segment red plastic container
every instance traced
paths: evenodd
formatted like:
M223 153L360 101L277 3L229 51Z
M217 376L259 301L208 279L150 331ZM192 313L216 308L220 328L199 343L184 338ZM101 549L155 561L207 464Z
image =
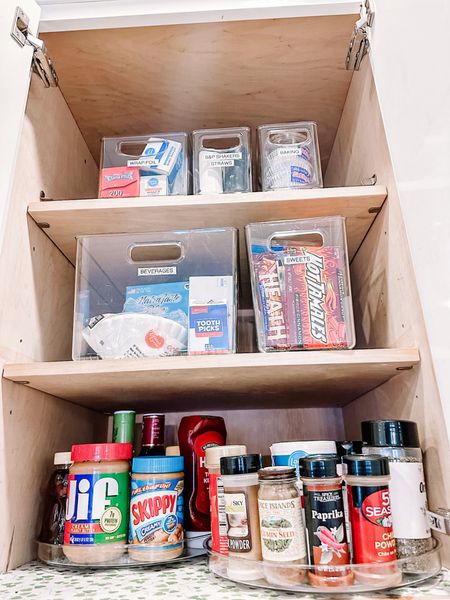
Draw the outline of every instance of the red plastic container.
M221 446L226 444L226 429L223 417L201 415L196 415L182 418L178 431L180 454L184 457L185 463L185 528L189 531L209 531L211 527L209 491L209 478L205 463L205 452L207 448L214 446Z

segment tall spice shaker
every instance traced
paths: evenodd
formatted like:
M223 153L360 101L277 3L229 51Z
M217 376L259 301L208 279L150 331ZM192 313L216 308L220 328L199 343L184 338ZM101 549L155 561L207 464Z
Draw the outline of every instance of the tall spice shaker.
M306 562L305 530L302 515L300 494L296 484L296 469L292 467L268 467L262 469L258 472L260 484L258 498L263 564L264 575L268 582L275 585L296 585L304 581L306 570L304 566Z
M227 530L229 554L227 572L229 578L242 581L252 581L262 577L261 565L257 562L262 560L259 524L258 499L258 472L262 467L261 454L247 454L233 457L221 457L220 463L225 499L225 509L227 521Z
M309 540L310 563L317 567L308 574L311 585L316 587L327 586L344 586L352 584L354 577L351 569L333 568L333 566L346 565L350 562L349 557L349 550L346 532L342 478L338 475L337 470L340 460L337 456L325 456L317 455L304 458L300 463L300 471L303 488L306 524Z
M427 517L427 501L421 452L417 424L411 421L389 420L363 421L361 425L363 441L368 445L363 448L363 454L378 454L389 458L391 479L390 484L390 493L393 528L396 541L397 558L401 558L419 555L431 549L432 545L432 539Z
M205 465L208 470L209 480L209 491L211 510L211 549L215 552L226 555L228 554L227 522L226 519L224 490L220 470L220 458L226 456L235 456L241 454L246 454L247 450L246 445L229 445L225 446L213 446L205 450Z
M395 563L396 556L394 535L392 525L389 485L390 477L388 459L377 455L360 455L356 454L346 456L343 461L347 468L345 478L347 485L349 515L352 533L353 563L366 565L362 567L353 567L356 579L362 583L381 583L386 586L395 585L401 581L402 576ZM374 564L372 569L367 564Z

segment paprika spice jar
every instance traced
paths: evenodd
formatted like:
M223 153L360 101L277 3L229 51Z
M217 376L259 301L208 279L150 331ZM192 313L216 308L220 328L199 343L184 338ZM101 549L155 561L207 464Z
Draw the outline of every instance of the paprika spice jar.
M183 493L184 485L184 458L180 456L150 456L133 458L132 471L130 508L130 538L129 555L132 559L145 562L157 562L175 559L183 553L184 543Z
M129 484L129 461L132 456L132 445L129 443L78 444L72 447L71 458L73 462L69 470L68 495L63 552L74 563L83 564L105 563L120 558L125 551L128 528Z

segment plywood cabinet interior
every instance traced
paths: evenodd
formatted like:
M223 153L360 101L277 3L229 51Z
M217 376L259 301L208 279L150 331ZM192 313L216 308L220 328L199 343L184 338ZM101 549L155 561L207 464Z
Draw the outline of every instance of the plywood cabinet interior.
M184 395L183 377L171 380L172 394L159 396L158 408L170 414L168 422L174 432L183 413L194 409L207 413L212 406L225 416L231 442L246 441L250 449L267 454L269 442L300 438L359 438L359 422L364 418L398 417L415 419L419 424L426 459L430 507L444 506L450 495L444 475L450 471L448 440L440 418L441 405L434 376L378 103L367 58L360 73L351 74L343 69L343 59L355 17L345 16L46 34L46 42L61 77L61 89L44 89L36 76L32 80L1 260L2 290L0 296L0 360L6 365L2 382L1 458L0 473L9 492L0 498L0 517L3 522L0 569L13 568L31 559L38 530L40 488L55 451L68 449L73 442L105 440L108 416L122 401L125 408L136 380L125 364L63 363L70 359L74 272L74 237L92 213L106 232L121 232L122 214L127 214L127 227L133 227L137 199L105 213L96 198L98 153L101 136L204 127L309 119L318 120L326 187L348 187L335 195L343 212L355 209L351 272L358 337L354 357L369 357L382 372L396 371L363 389L357 386L375 371L363 372L351 364L352 354L341 353L333 366L334 354L240 355L228 359L242 374L224 368L223 377L243 396L259 383L244 372L257 364L271 381L270 395L262 388L243 411L240 404L229 402L219 383L209 396L197 383L209 375L193 364L190 368L194 388ZM204 212L194 197L178 207L192 226L198 215L200 226L219 225L220 215L236 219L232 198L204 198ZM297 375L315 362L323 364L317 378L329 379L329 395L325 384L308 403L304 400L314 375ZM340 360L348 375L342 398L352 384L358 392L341 402L335 392ZM279 219L277 196L260 198L264 218ZM155 63L148 53L158 41L167 45L166 57ZM321 190L309 195L308 210L313 211L331 191ZM355 197L355 189L376 174L378 185ZM149 204L144 215L150 222L153 208L164 223L166 207ZM373 200L370 223L358 208L368 209ZM91 198L83 209L75 203L78 198ZM296 216L305 216L300 196ZM145 402L136 397L136 409L145 410ZM29 474L26 483L17 479L17 472ZM444 540L447 562L449 558L448 540ZM63 208L58 200L72 199ZM280 202L295 204L295 197ZM129 373L121 381L120 371Z

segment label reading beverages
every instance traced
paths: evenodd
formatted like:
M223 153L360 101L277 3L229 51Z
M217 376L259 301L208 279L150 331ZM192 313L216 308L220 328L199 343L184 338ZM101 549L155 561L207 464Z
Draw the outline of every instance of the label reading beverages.
M125 473L97 474L69 474L67 510L64 537L64 544L82 544L87 545L126 541L127 531L127 520L129 497L129 474Z
M392 525L389 490L388 486L374 486L366 487L348 485L348 492L349 514L352 530L352 538L354 557L354 563L379 563L393 561L396 557L395 540Z
M176 547L181 545L184 533L183 524L183 479L158 480L132 479L130 509L130 543L144 543L156 546Z
M166 266L164 267L138 267L138 273L137 271L138 276L158 276L177 275L177 266Z
M390 466L391 480L389 485L394 534L396 538L413 539L425 539L431 536L426 514L427 508L427 502L423 468L422 463L405 463L391 461Z
M310 558L312 563L316 565L340 565L349 563L349 553L345 525L343 496L341 486L337 489L327 486L331 489L312 489L305 486L304 491L305 510L308 528Z
M304 530L301 515L301 503L299 497L283 500L258 500L260 523L260 527L263 559L278 562L291 561L300 559L306 556Z
M230 552L239 553L249 553L252 549L252 535L249 526L247 494L243 493L225 493L225 507L228 529L227 535L228 537L228 548Z

